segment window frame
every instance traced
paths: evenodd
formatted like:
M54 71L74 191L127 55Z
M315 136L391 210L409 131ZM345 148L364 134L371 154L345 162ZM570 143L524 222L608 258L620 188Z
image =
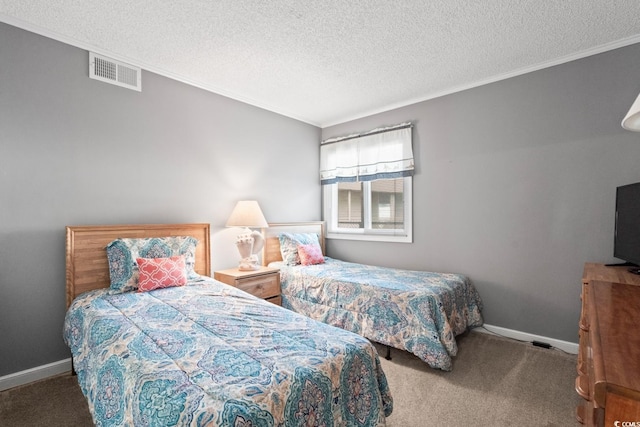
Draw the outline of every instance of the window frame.
M371 227L372 221L371 192L371 181L363 181L363 216L364 228L360 229L338 228L338 185L335 183L322 186L323 217L326 224L326 238L363 241L369 241L409 243L413 243L412 222L412 201L413 195L412 186L413 176L402 177L403 181L403 193L404 227L401 231L397 230L374 229Z

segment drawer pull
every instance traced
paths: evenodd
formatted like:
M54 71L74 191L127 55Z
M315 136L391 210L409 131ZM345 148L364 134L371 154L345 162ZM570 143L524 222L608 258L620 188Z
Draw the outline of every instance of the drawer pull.
M584 331L587 332L589 331L589 325L587 320L585 319L581 319L579 323L579 328Z
M584 375L580 375L576 378L575 385L575 389L578 394L583 398L586 400L590 400L589 397L589 380L588 376Z
M586 411L584 406L580 406L576 408L576 420L581 424L586 424L586 418L585 413Z

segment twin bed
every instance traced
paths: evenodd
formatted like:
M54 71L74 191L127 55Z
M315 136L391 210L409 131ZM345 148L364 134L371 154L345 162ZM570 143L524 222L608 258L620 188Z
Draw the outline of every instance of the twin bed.
M274 305L207 277L210 273L209 224L182 224L176 225L81 227L67 227L67 302L69 306L65 320L64 337L72 352L74 369L96 425L103 426L288 426L311 425L383 426L392 409L392 398L375 349L369 341L355 334L337 329ZM146 292L116 290L111 287L110 272L127 270L129 263L112 262L111 271L105 247L119 248L111 242L121 239L142 240L146 246L134 254L162 252L166 240L178 236L189 236L197 240L196 250L185 255L188 264L193 261L194 273L184 286L160 288Z
M315 236L323 254L325 248L322 222L271 224L263 231L266 241L263 251L263 264L281 268L282 306L296 312L331 325L357 333L373 341L413 353L432 367L448 371L452 369L452 357L457 354L456 336L482 324L482 301L476 289L467 277L459 274L449 274L395 269L345 262L327 257L319 264L304 265L283 261L281 246L283 235L288 236L287 240L299 238L305 241L309 240L307 236Z
M74 369L97 426L149 425L293 426L307 425L384 426L394 404L375 348L369 340L412 352L433 367L449 371L457 350L455 336L482 323L480 298L466 276L404 271L346 263L325 257L322 223L271 224L264 231L263 264L277 265L281 270L283 308L211 279L209 224L67 227L67 311L63 338L72 351ZM132 260L143 255L162 260L177 258L186 260L186 284L146 289L145 265L138 258L139 272L130 271ZM316 237L323 262L306 266L283 262L280 238L283 233ZM124 275L119 285L137 285L139 273L139 289L114 286L114 278Z

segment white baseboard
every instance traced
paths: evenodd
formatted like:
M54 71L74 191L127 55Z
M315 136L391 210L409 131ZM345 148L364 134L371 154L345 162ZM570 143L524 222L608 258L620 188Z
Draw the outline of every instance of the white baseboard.
M0 377L0 391L3 391L15 387L26 384L60 374L71 371L72 367L71 359L70 358L36 367L4 376Z
M553 347L568 353L574 354L578 354L578 344L566 341L559 340L551 338L519 331L486 324L481 327L473 329L473 331L484 333L491 333L505 337L528 342L536 341L550 344Z

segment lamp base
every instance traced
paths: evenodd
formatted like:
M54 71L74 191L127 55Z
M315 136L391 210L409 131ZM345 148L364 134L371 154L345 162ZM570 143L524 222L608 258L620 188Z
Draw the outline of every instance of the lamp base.
M236 245L240 254L241 258L238 268L241 271L252 271L259 270L260 268L257 255L254 253L262 247L261 243L258 248L255 245L256 239L259 239L259 243L263 242L262 236L257 232L252 232L248 229L237 237Z
M242 258L238 266L238 270L241 271L255 271L260 269L260 265L258 263L258 259L256 255L251 255L248 257Z
M241 262L238 267L238 270L241 271L255 271L260 269L260 266L256 264L245 264Z

